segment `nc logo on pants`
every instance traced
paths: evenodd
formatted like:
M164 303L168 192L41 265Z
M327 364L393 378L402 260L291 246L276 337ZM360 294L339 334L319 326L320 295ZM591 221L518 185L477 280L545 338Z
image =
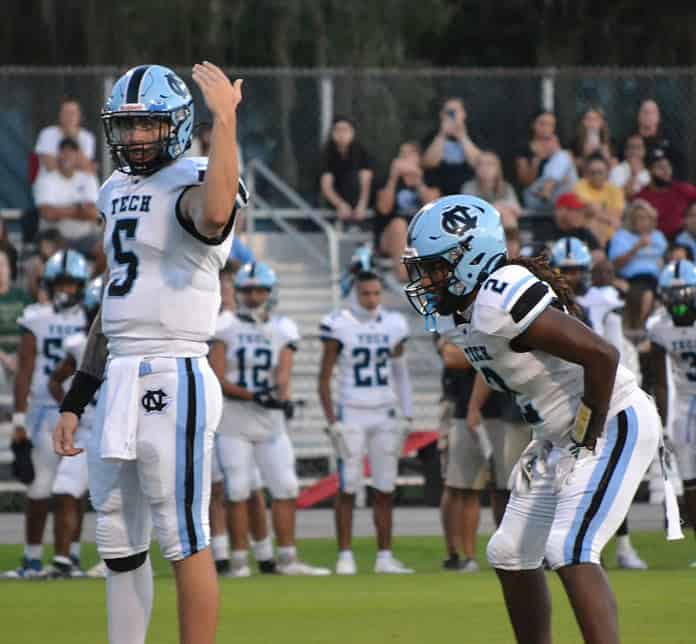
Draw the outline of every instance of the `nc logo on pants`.
M148 414L153 413L161 413L169 405L169 397L161 388L157 390L148 390L142 398L141 401L143 407Z

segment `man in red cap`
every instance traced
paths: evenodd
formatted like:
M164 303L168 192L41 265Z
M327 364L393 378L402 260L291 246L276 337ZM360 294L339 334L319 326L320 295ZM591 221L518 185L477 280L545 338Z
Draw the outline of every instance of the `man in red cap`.
M596 237L587 227L586 205L574 192L568 192L559 196L555 202L554 219L554 227L551 236L554 241L563 237L576 237L586 244L592 253L593 258L595 262L605 258L604 250Z

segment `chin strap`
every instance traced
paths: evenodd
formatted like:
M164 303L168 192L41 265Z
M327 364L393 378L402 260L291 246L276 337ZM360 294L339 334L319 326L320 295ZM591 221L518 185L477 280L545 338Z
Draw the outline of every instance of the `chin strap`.
M381 306L379 306L373 310L364 309L357 301L353 301L350 306L352 313L358 320L363 321L374 321L378 319L381 313Z
M249 318L258 324L264 324L267 320L267 310L262 306L257 307L253 309L245 306L239 306L237 310L238 314Z

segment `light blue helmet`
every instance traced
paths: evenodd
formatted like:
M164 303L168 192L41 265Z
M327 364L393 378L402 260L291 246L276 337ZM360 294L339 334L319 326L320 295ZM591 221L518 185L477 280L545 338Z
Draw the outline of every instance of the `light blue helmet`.
M344 298L348 296L353 286L357 274L361 272L375 272L375 263L372 249L367 245L362 245L356 248L346 269L340 281L341 293Z
M74 250L60 250L50 257L45 265L42 278L56 310L62 310L75 305L82 299L85 285L89 277L88 267L85 258L78 252ZM56 292L55 287L60 282L72 282L78 283L78 292L75 296L60 292Z
M676 326L692 326L696 320L696 265L687 260L680 260L669 264L661 271L658 282L659 295L669 312Z
M131 69L116 82L103 108L101 115L107 141L116 164L122 172L138 175L152 174L166 164L180 157L191 144L194 117L193 100L186 84L169 68L157 65L142 65ZM140 129L157 128L158 136L152 140L133 142L132 137L136 123Z
M89 317L93 317L96 313L102 301L105 283L102 274L89 282L85 290L83 305Z
M592 257L589 248L578 238L569 236L561 238L552 245L549 263L552 267L561 270L559 271L576 269L589 271L592 265Z
M235 287L237 291L254 288L262 288L269 291L269 296L265 303L260 307L253 309L249 307L239 298L237 298L237 309L240 313L250 315L254 317L259 310L263 312L268 312L275 306L276 301L274 289L277 284L277 277L275 272L266 264L262 262L253 262L243 266L239 271L235 279Z
M405 288L407 296L418 313L429 318L436 313L450 316L457 308L457 299L470 294L498 267L505 261L507 254L505 237L500 216L495 208L480 198L468 195L455 195L439 199L424 206L410 222L403 261L408 271L410 281ZM426 274L429 278L429 287L422 286L422 279Z

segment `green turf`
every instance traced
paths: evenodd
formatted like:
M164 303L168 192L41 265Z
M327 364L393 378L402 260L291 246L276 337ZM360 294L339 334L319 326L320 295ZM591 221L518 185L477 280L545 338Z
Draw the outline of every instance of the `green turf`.
M495 575L487 569L473 576L441 572L439 567L442 556L442 540L435 537L399 539L396 555L419 572L412 577L384 577L371 574L375 547L370 539L358 539L354 547L361 574L355 577L303 578L253 577L249 579L221 581L221 608L218 642L248 644L382 644L509 643L513 641ZM696 571L687 569L685 564L696 555L694 538L668 544L660 534L635 534L632 539L652 568L646 572L614 570L611 547L605 554L620 610L622 641L633 644L649 643L692 644L696 641L695 611ZM93 644L106 641L103 580L76 580L72 581L0 582L0 605L2 641L26 644ZM176 642L175 591L168 564L155 555L156 596L148 643ZM576 643L581 641L566 599L554 574L549 574L554 602L553 624L555 644ZM303 557L314 564L334 565L335 547L331 540L306 540L300 544ZM1 546L0 565L4 570L13 566L22 549L17 546ZM85 565L95 562L94 548L85 548ZM484 538L478 543L483 555Z

